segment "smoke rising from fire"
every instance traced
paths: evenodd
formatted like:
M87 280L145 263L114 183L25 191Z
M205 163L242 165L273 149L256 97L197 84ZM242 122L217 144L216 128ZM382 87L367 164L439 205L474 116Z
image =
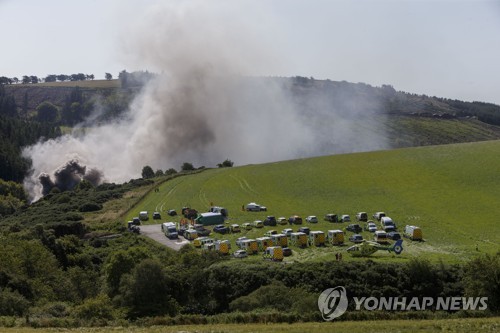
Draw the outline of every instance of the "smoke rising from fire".
M249 24L230 15L231 19L224 19L229 13L201 5L193 7L172 8L158 7L151 11L127 32L126 54L133 54L134 61L162 73L146 84L140 94L134 99L124 117L111 123L95 125L86 129L84 134L65 136L26 148L23 154L33 160L32 175L24 182L35 200L51 186L70 188L80 178L90 177L95 184L103 181L120 182L139 177L143 166L149 165L156 169L178 168L184 161L196 165L214 166L229 157L238 165L338 153L382 149L387 146L383 132L378 131L383 120L376 100L355 101L355 94L345 96L329 95L327 87L333 83L322 81L320 86L308 87L313 81L300 82L291 79L249 76L256 74L279 58L271 45L271 41L255 33Z

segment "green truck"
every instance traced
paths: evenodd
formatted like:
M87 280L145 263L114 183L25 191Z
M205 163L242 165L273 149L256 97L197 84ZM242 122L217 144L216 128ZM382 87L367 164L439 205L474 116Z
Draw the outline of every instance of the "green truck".
M203 213L199 215L198 216L195 220L195 223L200 224L204 226L211 225L223 224L224 222L224 216L219 213L215 213L210 212L206 213Z

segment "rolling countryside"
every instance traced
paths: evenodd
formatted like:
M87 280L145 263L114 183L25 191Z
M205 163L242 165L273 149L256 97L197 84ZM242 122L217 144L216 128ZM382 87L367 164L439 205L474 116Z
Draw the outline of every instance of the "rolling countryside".
M179 177L161 184L158 192L152 191L127 214L124 222L137 215L139 210L158 211L163 214L163 220L168 218L178 222L179 217L171 218L165 214L167 210L189 206L202 212L207 210L212 204L227 207L229 211L228 224L251 222L258 219L263 220L268 215L288 217L297 214L304 218L309 215L317 215L319 220L318 224L303 223L314 230L344 229L348 223L332 223L322 220L326 213L349 214L354 224L356 212L365 211L370 215L378 211L383 211L395 221L400 231L408 224L422 227L425 242L404 241L404 254L397 258L392 254L377 254L372 257L384 260L398 260L424 256L432 260L461 261L483 252L493 253L499 250L500 236L494 230L499 211L496 207L500 192L497 182L498 173L500 141L483 142L401 149L320 157L265 164L208 170L194 175ZM341 250L337 247L299 249L289 260L321 260ZM261 237L268 230L274 229L279 230L291 227L278 225L225 236L212 233L215 237L234 241L237 237L246 236L250 238ZM267 212L244 212L241 207L249 202L256 202L267 207ZM364 230L363 236L368 239L372 235ZM293 225L294 230L300 226Z

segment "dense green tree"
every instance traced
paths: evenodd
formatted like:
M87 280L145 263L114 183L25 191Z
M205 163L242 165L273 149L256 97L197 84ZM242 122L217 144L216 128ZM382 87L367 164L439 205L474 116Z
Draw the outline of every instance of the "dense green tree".
M220 168L227 167L233 167L234 163L234 162L230 161L232 160L227 159L223 162L216 165Z
M170 168L166 170L165 173L167 175L172 175L177 173L177 172L174 168Z
M113 78L112 74L110 73L105 73L105 79L108 80L112 80Z
M190 171L195 170L195 169L192 163L184 162L181 167L181 170L184 171Z
M144 166L141 173L142 177L142 178L147 179L155 177L155 173L151 167L149 166Z
M37 120L41 122L55 122L58 120L59 114L58 108L53 104L49 102L46 101L41 103L41 104L37 106Z
M155 172L155 177L159 177L164 175L163 170L159 169Z
M164 271L162 266L157 260L145 259L135 267L132 273L124 277L120 286L121 301L121 305L129 309L128 313L129 317L135 318L144 316L175 315L178 310L178 306L176 302L172 297L171 283Z
M487 254L474 259L466 264L464 268L464 276L465 296L470 297L488 297L487 305L489 310L497 313L500 309L500 252L495 253L497 254L491 255Z

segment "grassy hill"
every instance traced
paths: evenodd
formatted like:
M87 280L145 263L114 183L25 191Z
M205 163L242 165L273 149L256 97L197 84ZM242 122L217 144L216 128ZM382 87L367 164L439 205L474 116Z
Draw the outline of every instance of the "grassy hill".
M227 207L231 213L228 223L242 223L264 218L268 215L288 217L294 213L302 216L317 215L320 219L319 224L309 225L313 231L344 228L346 224L333 224L322 220L326 213L349 214L354 221L355 212L366 211L370 215L377 211L385 211L402 228L407 224L419 225L423 230L425 242L419 243L405 242L405 252L397 260L403 260L417 256L425 256L432 260L460 261L481 252L496 252L500 243L499 229L496 225L499 212L498 205L499 192L498 173L500 141L413 148L331 156L212 170L166 182L159 186L160 192L152 192L124 217L126 221L137 215L139 210L161 211L166 219L165 211L172 208L179 210L185 204L204 212L211 204ZM290 260L320 260L340 249L329 248L298 250ZM268 212L257 213L241 211L242 205L254 201L268 207ZM238 236L259 237L272 227L263 228L224 237L233 240ZM394 255L379 252L372 257L381 260L395 260ZM290 226L273 227L279 231ZM363 232L365 238L370 237L369 233Z

